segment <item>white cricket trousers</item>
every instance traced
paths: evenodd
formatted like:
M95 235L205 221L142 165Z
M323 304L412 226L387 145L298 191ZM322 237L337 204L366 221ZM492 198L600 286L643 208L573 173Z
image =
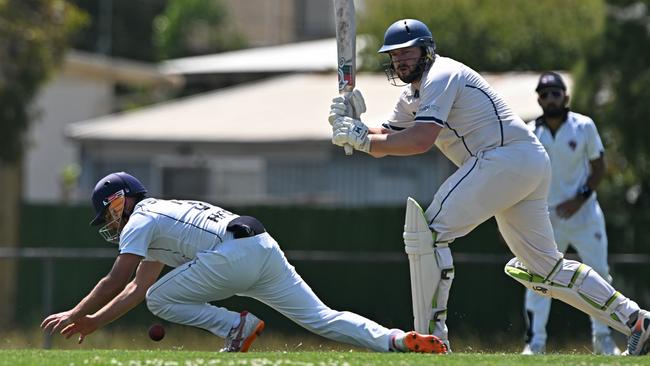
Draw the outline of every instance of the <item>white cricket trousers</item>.
M547 207L547 197L550 181L551 168L548 156L542 145L536 141L521 141L484 151L469 159L453 174L446 180L436 193L433 201L425 212L431 228L437 233L437 242L450 242L467 234L480 224L494 215L500 231L510 250L531 272L546 278L564 255L557 249ZM609 283L593 272L581 291L591 294L592 301L603 304L616 292ZM638 305L626 298L619 307L617 313L624 323L630 315L639 309ZM575 262L564 261L565 268L559 269L556 276L562 279L574 273Z
M531 272L543 275L549 274L562 255L555 244L552 227L549 219L546 199L550 182L550 161L542 145L526 141L513 143L481 152L469 159L453 174L446 180L436 193L433 201L425 213L431 227L437 234L436 242L448 242L467 234L480 224L494 216L502 235L513 254L523 262Z
M382 352L389 351L390 335L403 332L396 329L388 329L370 320L351 312L332 310L322 302L289 263L275 240L267 232L253 237L231 240L218 244L214 250L199 253L195 259L176 268L161 278L148 290L146 298L147 306L154 315L171 322L198 327L224 338L239 319L240 314L208 303L228 298L234 295L250 297L261 301L308 330L329 339Z
M549 214L558 250L564 253L570 245L575 249L582 262L590 266L604 279L611 282L607 260L607 253L608 243L604 216L596 198L592 196L572 217L565 219L558 216L554 207L549 208ZM551 305L551 299L537 294L527 288L525 300L525 310L533 314L529 324L531 335L530 344L545 344L547 339L546 325L548 321ZM592 331L592 336L611 334L608 326L591 317Z

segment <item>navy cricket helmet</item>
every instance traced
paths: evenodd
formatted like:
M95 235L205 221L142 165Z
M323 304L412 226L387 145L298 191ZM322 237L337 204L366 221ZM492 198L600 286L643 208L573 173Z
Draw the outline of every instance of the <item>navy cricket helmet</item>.
M397 49L415 46L424 47L432 53L435 52L435 42L431 32L423 22L413 19L403 19L395 22L389 26L385 33L383 46L378 51L378 53L385 53Z
M125 196L129 197L141 195L144 196L147 190L139 180L130 174L123 172L116 172L108 175L98 181L93 191L92 198L92 203L96 214L95 218L91 221L90 225L99 225L105 222L105 212L110 203L109 197L113 196L117 192L122 191Z

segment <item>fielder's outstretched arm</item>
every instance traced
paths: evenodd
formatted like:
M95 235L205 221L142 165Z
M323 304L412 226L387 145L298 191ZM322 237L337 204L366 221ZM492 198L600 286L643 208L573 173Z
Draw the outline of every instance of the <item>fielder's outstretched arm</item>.
M154 261L142 261L138 266L135 277L120 293L101 309L92 315L86 315L79 318L62 330L62 334L67 338L79 333L79 343L83 342L84 337L107 324L121 317L144 300L147 291L157 280L165 264Z
M142 259L142 257L131 254L121 254L116 259L110 272L98 282L91 292L72 309L67 311L51 315L44 319L40 326L45 330L51 333L59 331L79 318L85 315L95 312L104 306L116 296L121 291L122 291L131 278L135 270Z

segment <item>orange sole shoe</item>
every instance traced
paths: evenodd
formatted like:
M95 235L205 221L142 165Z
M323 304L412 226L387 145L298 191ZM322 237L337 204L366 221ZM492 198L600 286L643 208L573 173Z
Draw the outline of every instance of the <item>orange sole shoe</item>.
M422 335L414 331L411 331L406 333L404 340L404 344L410 352L443 354L447 353L447 346L441 339L436 336L432 335Z
M257 325L255 329L249 337L245 339L239 352L247 352L250 347L257 337L261 334L265 327L265 322L260 320L259 324Z

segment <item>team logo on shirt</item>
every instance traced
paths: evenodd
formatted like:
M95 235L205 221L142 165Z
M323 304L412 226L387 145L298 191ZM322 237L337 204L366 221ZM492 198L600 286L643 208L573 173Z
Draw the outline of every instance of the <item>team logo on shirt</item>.
M572 151L575 151L577 147L577 142L574 140L570 140L568 144Z
M438 112L440 108L438 106L430 104L430 105L419 106L421 107L418 110L419 113L424 112L430 110L435 111L433 112Z

